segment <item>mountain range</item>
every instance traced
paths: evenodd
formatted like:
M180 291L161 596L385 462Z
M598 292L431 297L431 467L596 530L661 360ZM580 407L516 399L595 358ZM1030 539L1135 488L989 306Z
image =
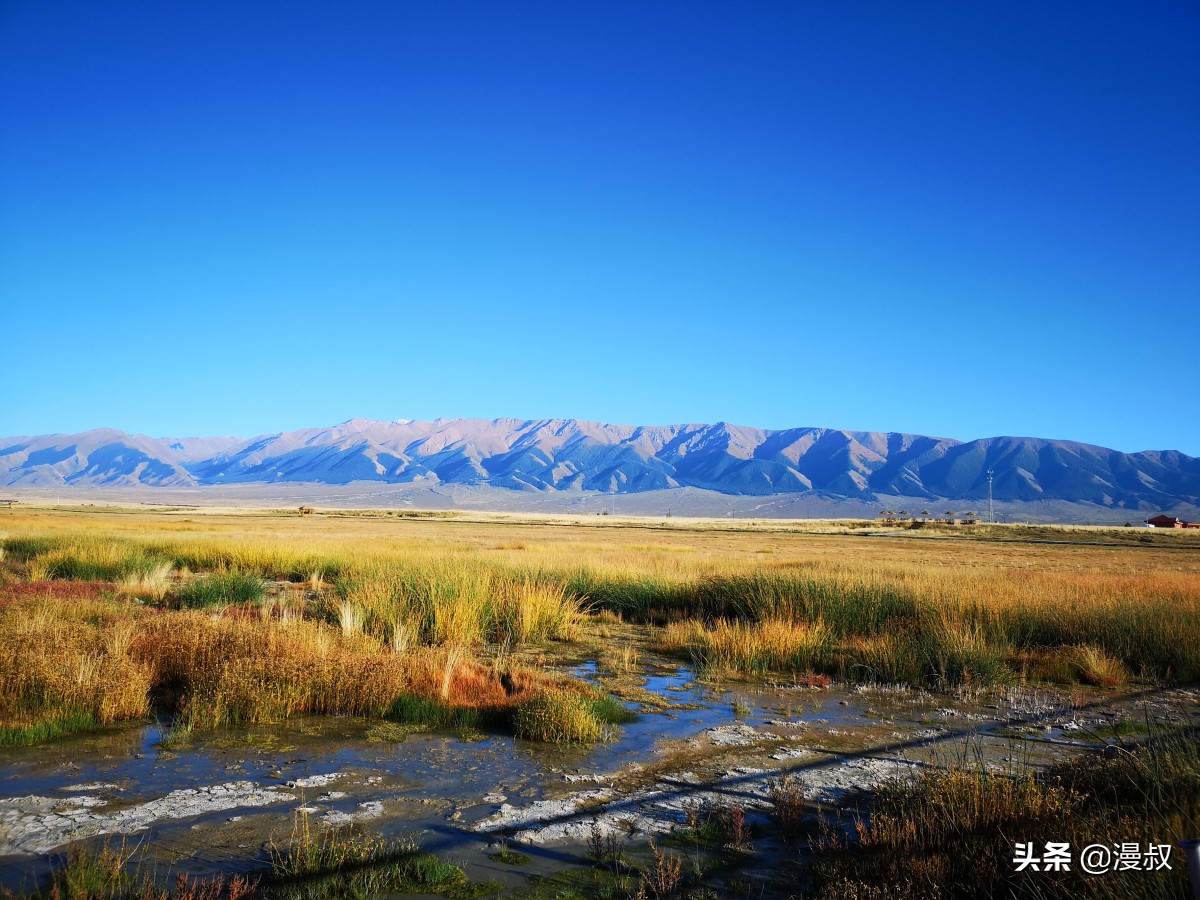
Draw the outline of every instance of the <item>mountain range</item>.
M627 494L686 487L740 496L808 495L887 501L888 497L985 502L990 470L994 500L1022 502L1059 500L1115 509L1146 510L1200 505L1200 459L1174 451L1123 452L1077 442L1023 437L994 437L965 442L921 435L808 428L769 430L720 423L658 426L615 425L570 419L522 420L504 419L352 420L333 426L253 437L154 438L105 428L74 434L0 438L0 486L43 488L64 486L197 488L214 485L310 484L483 485L523 492L574 491Z

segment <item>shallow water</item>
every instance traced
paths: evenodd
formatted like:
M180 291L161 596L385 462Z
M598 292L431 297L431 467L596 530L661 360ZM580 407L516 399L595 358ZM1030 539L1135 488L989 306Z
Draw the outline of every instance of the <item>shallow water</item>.
M286 842L300 814L317 823L360 823L364 829L387 836L418 833L424 847L463 865L470 877L515 884L530 871L546 873L580 860L581 848L564 845L521 848L536 858L533 866L516 869L487 859L503 832L481 833L471 828L507 805L520 808L611 782L611 775L660 760L668 749L720 747L742 734L774 735L788 747L802 745L830 755L796 764L810 769L862 753L916 765L959 750L970 737L976 754L1001 762L1019 752L1024 760L1038 765L1067 746L1096 744L1096 733L1077 726L1087 716L1052 695L1026 692L989 706L904 690L805 689L697 682L688 668L652 661L644 670L646 689L670 702L669 709L646 708L610 742L593 747L562 747L493 736L471 743L447 733L413 733L400 740L381 740L372 723L352 718L310 718L203 734L166 749L160 724L62 740L43 747L0 750L0 887L31 890L72 838L126 844L144 871L166 879L181 871L197 875L251 871L267 862L270 841ZM1030 721L1034 740L988 735L1003 726ZM597 668L591 662L576 669L575 675L594 680Z

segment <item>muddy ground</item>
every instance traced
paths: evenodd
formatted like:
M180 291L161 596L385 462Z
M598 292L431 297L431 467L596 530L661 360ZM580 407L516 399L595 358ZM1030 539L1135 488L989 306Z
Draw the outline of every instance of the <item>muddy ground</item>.
M802 783L814 817L850 821L871 789L886 779L903 778L923 766L963 764L1025 770L1077 753L1095 753L1147 730L1200 722L1200 690L1148 687L1118 692L1019 686L942 694L891 686L704 683L680 663L650 656L618 680L599 678L594 663L579 664L575 673L617 689L640 715L596 747L546 746L497 735L434 732L352 718L308 719L206 734L172 735L164 722L69 739L43 747L0 751L0 886L20 892L36 888L72 841L126 845L139 872L166 880L181 872L203 876L259 870L303 819L329 827L355 826L384 836L418 834L424 847L462 865L470 876L512 891L587 864L588 840L606 834L634 849L683 827L704 804L741 806L755 838L739 857L739 878L761 881L765 892L783 860L798 853L777 839L769 814L768 780L788 775ZM517 866L493 857L504 848L519 850L529 861Z

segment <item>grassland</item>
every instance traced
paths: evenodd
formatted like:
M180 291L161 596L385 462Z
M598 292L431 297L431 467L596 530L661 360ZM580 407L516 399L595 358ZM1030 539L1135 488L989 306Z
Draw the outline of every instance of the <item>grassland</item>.
M938 685L1033 680L1115 686L1139 676L1189 683L1200 680L1200 555L1158 536L1160 547L870 538L832 534L465 523L444 519L297 518L280 516L45 512L7 516L0 590L0 633L14 650L0 672L0 741L36 741L91 722L104 724L146 716L153 704L171 709L190 727L262 721L303 713L403 714L407 710L458 710L460 718L512 722L518 705L545 710L548 697L564 695L564 709L577 709L587 690L514 662L523 647L577 638L593 613L604 611L646 626L654 647L690 659L707 672L722 675L800 675L816 672L842 679Z
M603 691L567 676L554 661L597 656L611 673L632 672L641 654L673 654L712 678L904 683L936 690L1004 683L1088 684L1104 690L1140 680L1179 684L1200 683L1200 549L1188 534L1011 527L874 536L845 524L669 523L360 515L299 517L280 513L42 509L0 517L0 744L34 744L77 731L167 716L182 730L211 729L313 714L348 715L442 728L502 730L534 741L602 741L629 713ZM939 773L884 793L848 842L829 832L813 887L827 897L874 897L880 885L901 886L913 896L967 894L975 882L955 868L961 834L975 834L977 857L991 861L989 892L1007 891L1013 822L1041 840L1068 818L1107 834L1182 833L1196 824L1196 740L1151 743L1098 766L1063 768L1048 779L995 778L985 771ZM342 851L363 876L412 885L408 865L438 867L411 848L370 844L352 850L308 841L279 852L273 877L319 883ZM803 817L803 799L781 788L775 800L782 829L791 833ZM75 876L91 879L97 861L79 858Z
M1032 680L1116 687L1135 677L1193 683L1200 680L1200 553L1166 533L1149 546L1113 544L1048 544L1017 541L897 539L831 533L755 530L592 528L585 525L460 522L449 518L386 519L47 510L8 515L0 569L0 635L13 652L0 661L0 743L33 743L66 732L169 712L187 729L278 720L297 714L348 714L450 725L497 725L540 740L600 739L618 713L593 689L528 663L528 649L572 641L597 628L597 614L641 625L652 648L688 659L709 675L796 677L817 673L848 681L900 682L933 687Z

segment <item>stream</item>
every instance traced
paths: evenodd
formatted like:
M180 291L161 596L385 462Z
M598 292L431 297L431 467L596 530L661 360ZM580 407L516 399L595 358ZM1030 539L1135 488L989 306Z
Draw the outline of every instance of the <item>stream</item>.
M640 714L605 743L589 747L545 745L494 734L475 741L447 732L415 731L355 718L297 718L284 723L195 734L166 742L163 722L75 737L33 748L0 749L0 887L22 892L37 889L74 840L133 850L131 865L163 882L181 872L196 876L253 872L268 863L271 843L286 844L301 817L324 826L356 825L383 836L418 835L422 847L462 866L472 880L496 881L508 887L582 863L587 832L596 827L653 836L682 821L687 804L714 798L743 805L748 814L766 820L766 778L786 772L805 782L806 796L828 808L849 807L881 780L910 774L921 766L971 760L991 766L1044 765L1064 753L1102 750L1112 724L1140 717L1161 721L1194 720L1200 695L1185 690L1081 696L1042 689L1008 687L965 699L899 688L773 686L697 682L687 667L652 659L643 665L644 688L658 700L629 706ZM489 858L506 841L534 859L519 868ZM573 674L595 680L596 665L585 662Z

